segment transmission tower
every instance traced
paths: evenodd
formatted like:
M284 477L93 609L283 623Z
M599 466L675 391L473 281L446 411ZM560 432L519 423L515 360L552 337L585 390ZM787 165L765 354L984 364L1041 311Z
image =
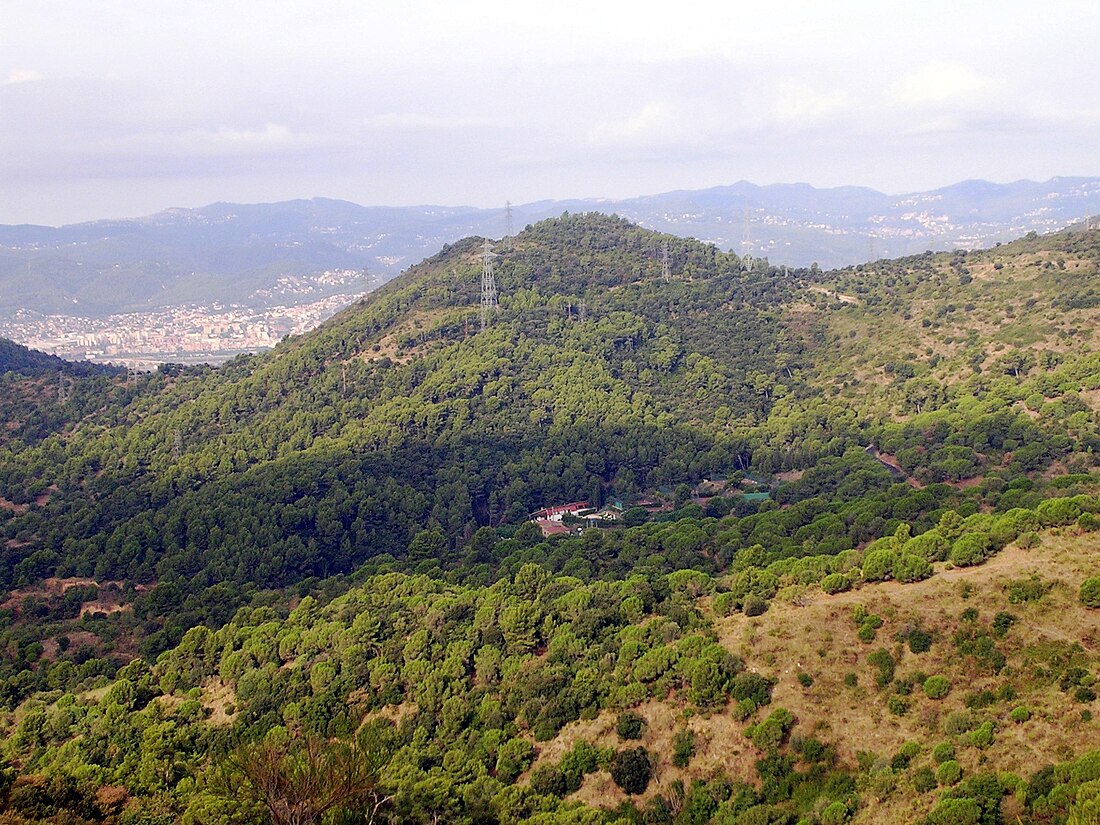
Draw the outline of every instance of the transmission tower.
M669 283L671 280L671 274L668 242L665 241L662 248L662 255L661 259L662 265L662 276L665 283Z
M510 201L506 201L505 211L506 231L506 237L510 244L510 241L514 233L512 205Z
M182 454L183 444L182 437L180 432L178 429L173 431L173 452L176 459L180 458Z
M743 271L751 271L753 264L753 258L751 254L750 213L747 197L746 197L743 218L743 230L741 263Z
M63 371L59 372L58 393L58 403L64 405L71 399L73 384L72 380L67 378Z
M493 258L500 257L492 251L492 245L489 240L485 240L483 247L483 267L481 285L481 298L480 315L481 331L487 328L489 311L498 309L498 296L493 267Z
M584 299L581 299L578 306L578 317L580 322L584 323L586 319L586 303Z

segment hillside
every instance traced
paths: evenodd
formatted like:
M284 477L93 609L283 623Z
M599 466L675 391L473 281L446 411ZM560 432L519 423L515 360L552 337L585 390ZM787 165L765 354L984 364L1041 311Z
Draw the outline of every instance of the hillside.
M0 575L4 588L0 696L11 713L7 750L18 776L8 807L31 821L44 782L80 821L115 821L121 809L195 821L254 821L243 807L229 816L219 782L242 782L239 744L273 732L266 748L307 747L305 735L346 740L365 719L381 814L395 821L523 821L768 822L914 821L954 792L958 808L992 810L1015 798L1027 822L1062 821L1087 768L1041 771L1091 750L1092 612L1075 601L1096 548L1100 371L1095 339L1100 235L1094 231L1030 237L978 253L930 254L832 272L783 270L598 214L538 222L498 249L499 308L479 327L480 238L453 244L308 334L218 368L167 368L135 380L109 379L48 435L0 444ZM580 500L618 505L615 525L550 539L527 517L540 507ZM645 769L607 734L629 708L649 721L643 740L659 772L629 806L615 809ZM964 777L929 777L931 747L952 737ZM1028 709L1028 754L1005 718L1018 704ZM671 770L671 754L692 750L684 726L697 732L690 771ZM557 802L559 796L618 811L607 815ZM670 281L663 280L660 251L668 246Z

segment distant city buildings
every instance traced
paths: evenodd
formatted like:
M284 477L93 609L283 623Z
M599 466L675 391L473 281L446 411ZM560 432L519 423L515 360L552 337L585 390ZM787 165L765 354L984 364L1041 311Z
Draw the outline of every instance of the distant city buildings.
M258 305L282 298L286 303L267 306L186 305L96 318L67 315L38 315L21 312L10 319L0 319L0 335L32 348L62 357L143 367L171 361L216 363L246 352L270 349L285 336L305 333L362 296L362 272L340 271L320 273L307 280L298 276L281 278L272 286L254 293ZM361 288L354 292L342 292L311 301L296 303L319 289L330 290L341 286ZM380 285L380 281L369 283L369 289Z

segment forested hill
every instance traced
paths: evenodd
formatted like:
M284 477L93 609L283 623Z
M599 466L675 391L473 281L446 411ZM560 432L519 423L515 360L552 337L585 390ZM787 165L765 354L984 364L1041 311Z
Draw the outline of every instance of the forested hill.
M0 729L0 815L6 823L269 823L294 800L314 823L325 794L338 793L326 822L595 823L1062 823L1096 809L1100 738L1094 720L1100 580L1095 564L1100 526L1100 232L1028 237L984 252L916 256L832 272L782 270L595 214L543 221L495 248L500 305L480 328L481 238L450 246L310 334L215 369L166 367L145 377L74 377L67 393L46 377L3 376L6 428L0 436ZM527 515L538 507L583 499L624 503L619 523L546 538Z
M402 552L412 533L426 525L440 528L453 546L484 524L516 523L537 506L611 491L628 492L725 471L752 460L744 434L765 419L776 395L769 386L775 376L798 370L815 334L811 319L789 310L793 283L762 265L746 274L735 257L698 243L656 235L613 218L583 215L540 224L521 234L496 263L502 306L479 332L480 240L473 239L445 250L316 331L262 356L237 360L218 370L150 375L121 422L108 427L93 419L71 434L1 464L4 498L29 503L52 483L61 489L39 516L10 528L35 535L33 576L56 570L100 577L247 580L273 584L350 569L371 555ZM657 252L667 240L673 281L664 284Z
M53 355L33 350L6 339L0 338L0 375L11 372L23 376L31 376L56 375L60 372L70 376L81 376L117 374L119 370L108 366L91 364L87 362L70 362Z
M737 256L700 243L652 233L610 216L580 214L536 224L499 249L495 267L502 300L483 332L478 319L481 238L450 246L310 334L218 369L160 370L40 444L15 443L0 455L0 496L22 510L0 510L6 540L0 579L14 586L54 574L161 584L176 610L191 596L196 610L230 610L246 586L272 587L350 571L369 559L404 557L410 540L423 530L435 536L423 560L494 575L494 560L470 540L481 527L516 529L535 508L565 501L638 496L711 477L801 470L851 449L881 448L917 483L962 482L1002 466L1023 474L1079 466L1098 445L1093 391L1096 385L1095 307L1096 233L1035 238L970 256L929 255L824 275L811 271L788 274L757 260L747 272ZM881 463L869 458L856 474L842 468L796 495L811 497L846 479L848 496L891 478ZM199 596L230 582L234 598ZM667 243L671 279L664 282L660 255ZM916 512L933 511L941 500L927 494ZM688 563L673 553L659 563L671 567Z

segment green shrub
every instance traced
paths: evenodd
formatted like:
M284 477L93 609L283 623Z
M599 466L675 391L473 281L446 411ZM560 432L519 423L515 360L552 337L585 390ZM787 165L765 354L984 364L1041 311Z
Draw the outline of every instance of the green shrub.
M645 722L644 718L635 712L627 710L618 715L616 723L616 732L620 739L625 740L636 740L641 738L645 726Z
M912 777L912 784L916 793L925 793L936 788L937 784L934 772L930 767L924 766L915 771Z
M948 714L944 721L943 725L944 733L949 736L956 736L969 731L973 728L973 719L970 713L966 711L955 711Z
M767 610L768 604L765 599L755 594L750 594L745 597L743 604L743 611L746 616L753 617L761 615Z
M939 675L934 675L925 680L922 687L924 692L929 699L939 700L945 698L951 690L951 683L946 677Z
M1013 722L1022 723L1029 721L1031 716L1030 710L1024 706L1016 706L1010 713L1010 718Z
M1015 615L1006 611L1000 611L994 617L992 625L995 635L1000 638L1003 638L1016 620Z
M634 795L643 793L648 786L652 775L652 762L648 752L643 746L635 749L620 751L613 757L610 766L610 773L613 780L625 793Z
M962 798L946 798L941 800L929 815L927 819L928 825L979 825L982 821L982 808L976 800L968 797Z
M826 576L821 582L820 586L823 591L829 595L847 591L851 588L852 583L850 578L846 575L842 573L834 573Z
M673 754L672 761L674 765L679 768L686 768L695 752L695 737L693 732L687 728L678 730L673 739Z
M530 786L533 791L540 794L563 797L568 791L565 778L558 766L542 765L533 770L530 777Z
M814 682L813 677L804 672L799 672L797 678L800 684L804 688L808 688L812 686Z
M933 748L932 755L934 761L939 764L955 759L955 754L954 743L945 741L938 744Z
M894 678L896 666L896 662L892 656L884 648L880 648L868 656L868 663L875 667L877 671L876 676L876 684L880 687L884 687L892 682Z
M1091 608L1100 608L1100 577L1091 577L1084 580L1080 586L1079 595L1079 599L1082 604Z
M920 555L903 553L895 560L893 568L893 575L896 580L903 583L910 583L926 579L933 574L932 566Z
M1006 590L1009 602L1013 604L1020 604L1040 600L1049 589L1036 574L1028 578L1013 581L1006 585Z
M957 761L953 760L949 760L940 764L936 771L936 780L940 786L949 786L957 784L960 780L962 776L962 770Z
M890 550L873 550L865 555L862 566L862 574L864 579L871 582L884 581L892 576L895 560L895 553Z
M985 561L990 542L988 535L977 533L970 533L962 536L956 540L952 546L949 558L954 565L961 567L978 565Z
M987 721L970 733L970 741L972 745L981 749L989 747L994 742L994 723L991 721Z
M496 775L502 782L511 783L533 763L536 754L533 745L525 739L516 738L507 741L499 748L496 766Z
M821 825L843 825L848 822L850 813L846 805L843 802L835 801L830 804L821 812L820 817Z
M793 715L787 710L783 708L777 708L763 721L746 729L746 734L757 748L766 752L774 752L781 747L795 721Z

